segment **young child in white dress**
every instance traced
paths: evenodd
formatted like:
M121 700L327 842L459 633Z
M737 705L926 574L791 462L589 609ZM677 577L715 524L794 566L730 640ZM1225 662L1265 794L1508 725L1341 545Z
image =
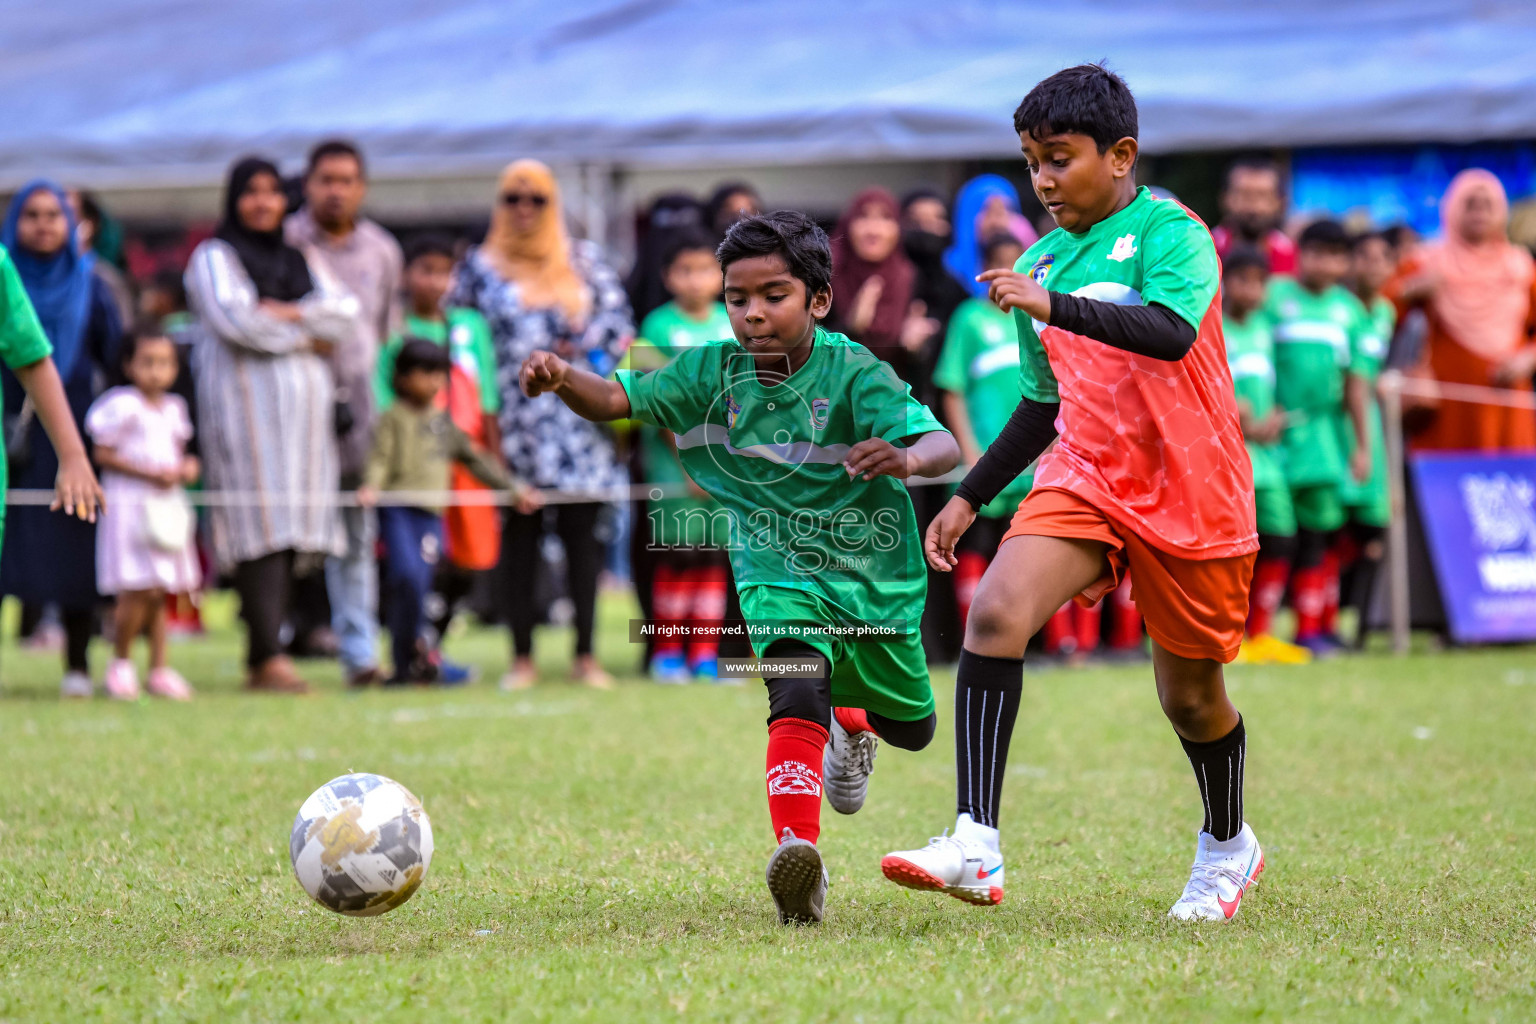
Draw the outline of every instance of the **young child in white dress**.
M90 407L85 424L93 443L107 505L98 525L96 568L99 592L115 596L115 657L105 675L105 689L110 697L127 700L139 697L138 675L130 656L133 641L143 632L149 643L148 692L178 701L190 699L193 691L184 678L167 664L165 595L193 592L202 586L193 537L194 520L182 488L199 477L199 461L184 452L193 430L185 400L169 391L179 371L175 344L159 330L137 331L125 341L122 366L131 385L109 389Z

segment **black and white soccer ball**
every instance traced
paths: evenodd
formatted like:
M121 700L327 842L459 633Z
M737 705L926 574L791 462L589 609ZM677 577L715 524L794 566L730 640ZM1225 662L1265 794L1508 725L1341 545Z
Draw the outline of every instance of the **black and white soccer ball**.
M350 916L362 917L380 915L405 903L422 884L431 862L433 843L430 822L418 798L398 783L380 775L357 773L337 777L318 789L301 805L290 835L290 859L297 879L307 893L326 908Z

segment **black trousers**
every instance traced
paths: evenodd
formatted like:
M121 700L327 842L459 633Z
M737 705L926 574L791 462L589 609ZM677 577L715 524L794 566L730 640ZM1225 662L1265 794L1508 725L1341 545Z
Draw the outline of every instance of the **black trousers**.
M234 575L236 589L241 600L241 616L247 628L247 666L253 669L284 652L280 636L289 610L295 552L286 550L237 564Z
M526 656L532 653L533 630L540 610L536 606L535 579L540 560L540 543L546 531L546 512L565 550L568 593L575 607L576 655L592 654L597 582L604 558L604 547L596 538L596 525L602 506L596 502L561 505L527 515L508 510L504 513L502 567L507 618L512 634L515 656Z

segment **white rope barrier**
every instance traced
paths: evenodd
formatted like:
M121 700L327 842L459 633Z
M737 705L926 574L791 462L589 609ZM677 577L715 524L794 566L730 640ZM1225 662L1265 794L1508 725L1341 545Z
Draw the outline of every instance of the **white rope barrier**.
M181 496L191 505L206 507L316 506L357 507L361 505L356 491L294 492L272 493L253 491L183 491ZM435 490L431 491L381 491L373 505L379 507L510 507L515 503L510 492L481 490ZM601 502L621 503L684 497L694 493L686 484L650 484L643 483L580 491L546 490L540 492L546 506ZM48 506L54 501L54 491L44 489L11 489L6 492L5 504L11 507ZM940 477L911 477L905 483L912 488L956 483L963 479L964 469L958 469ZM155 500L169 492L146 491L138 501Z

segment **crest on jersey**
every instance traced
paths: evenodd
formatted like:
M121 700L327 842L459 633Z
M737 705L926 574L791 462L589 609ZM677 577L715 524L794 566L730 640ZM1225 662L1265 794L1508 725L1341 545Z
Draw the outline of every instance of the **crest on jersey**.
M1050 269L1054 263L1054 255L1049 253L1040 257L1031 269L1030 274L1035 283L1043 287Z
M822 429L827 425L830 407L829 398L814 398L811 403L811 420L813 429Z
M728 429L734 428L736 422L741 412L741 405L735 401L733 397L727 394L726 399L726 411L727 425Z
M1134 234L1129 234L1116 238L1111 251L1107 256L1107 259L1118 262L1122 262L1134 256L1137 251Z

